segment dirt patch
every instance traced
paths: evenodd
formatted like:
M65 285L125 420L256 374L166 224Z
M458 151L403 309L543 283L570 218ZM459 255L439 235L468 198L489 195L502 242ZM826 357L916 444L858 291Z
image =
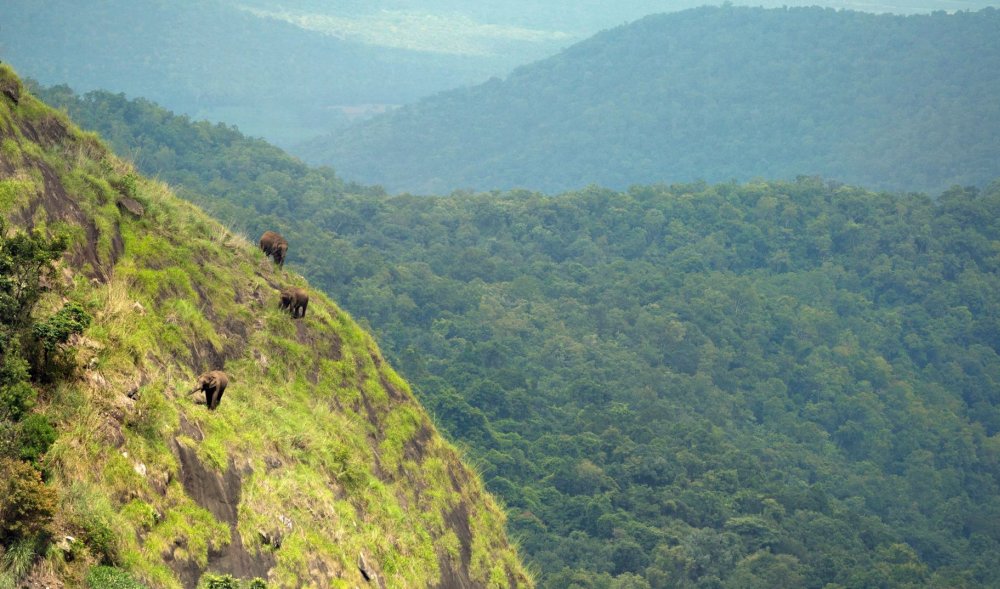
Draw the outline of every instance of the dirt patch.
M185 589L195 589L198 581L203 571L194 560L177 559L172 551L166 551L162 556L165 562L173 571ZM185 543L180 543L176 546L185 546Z
M192 279L190 283L193 289L199 297L200 309L211 324L218 324L218 318L211 300L203 288L201 281Z
M389 380L381 372L379 375L381 385L388 393L390 398L397 401L401 401L405 400L405 397L401 391L389 382ZM378 356L373 356L374 360Z
M464 501L460 501L445 517L446 524L454 530L460 542L460 551L463 576L468 578L468 571L471 560L471 552L472 536L469 518L469 511Z
M15 105L19 103L21 95L21 84L16 78L6 77L0 81L0 94L2 94Z
M187 345L191 358L192 366L196 372L200 373L212 370L223 370L225 365L225 357L223 351L217 350L212 342L198 338L192 338L187 341Z
M240 501L242 478L251 471L247 468L238 468L231 458L225 472L221 474L208 468L198 459L195 450L180 443L175 438L173 444L180 466L180 480L186 492L198 505L207 510L219 521L230 525L231 542L219 550L209 550L208 565L204 570L191 561L173 561L169 563L186 589L194 589L200 577L206 570L231 575L240 579L266 578L268 572L275 564L275 557L267 552L251 554L244 544L237 528L238 508ZM182 433L201 433L188 422L181 419Z
M46 116L40 120L37 126L37 132L38 142L45 147L49 147L64 143L69 136L68 127L62 120L54 116ZM22 129L30 125L24 124Z
M419 464L424 462L427 452L427 448L434 434L428 423L424 422L416 433L404 445L404 457L409 460Z
M0 178L9 178L13 176L17 169L12 161L8 158L0 158ZM0 131L0 139L3 139L7 137L6 133Z
M511 589L515 589L519 586L517 577L515 573L509 566L506 570L506 572L508 583L508 587Z
M40 566L36 565L25 579L22 580L18 586L21 589L63 589L66 585L53 573L49 567Z
M249 337L247 326L242 322L231 317L227 317L222 323L224 340L222 354L224 362L230 359L239 358L244 355Z
M435 586L438 589L478 589L486 586L481 584L472 582L468 577L460 572L453 562L450 556L439 554L439 567L441 574L441 580L439 584Z
M208 304L203 301L201 307L206 317L216 328L221 341L221 348L207 338L197 337L190 338L185 342L190 355L192 370L199 373L211 370L224 370L227 362L233 359L240 358L245 354L249 339L248 328L245 324L234 317L228 317L223 320L217 317Z

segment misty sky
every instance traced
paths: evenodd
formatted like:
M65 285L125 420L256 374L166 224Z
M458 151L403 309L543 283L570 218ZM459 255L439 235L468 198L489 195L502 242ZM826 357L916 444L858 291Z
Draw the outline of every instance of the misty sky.
M548 54L554 46L566 46L604 29L623 24L653 13L675 11L707 4L700 0L620 0L614 3L603 0L507 0L503 2L488 2L464 0L276 0L233 0L236 4L256 14L287 21L303 28L374 45L464 55L487 56L509 51L512 46L537 46L540 53ZM769 7L818 5L836 8L881 13L909 14L935 11L977 10L997 3L990 0L826 0L822 2L787 0L736 1L732 4Z

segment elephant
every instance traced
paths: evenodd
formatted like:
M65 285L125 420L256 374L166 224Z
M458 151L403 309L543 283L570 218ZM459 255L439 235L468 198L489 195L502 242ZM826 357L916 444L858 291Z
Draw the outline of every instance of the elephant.
M308 293L304 289L297 287L289 287L282 290L280 296L280 308L290 310L293 318L304 317L309 299Z
M265 255L273 257L274 262L278 264L282 268L288 246L287 241L279 234L273 231L265 231L260 239L259 245L261 250L264 251Z
M229 382L228 376L224 372L217 370L204 373L199 377L197 386L188 393L192 394L199 391L204 391L206 396L206 404L209 410L215 410L218 406L221 400L223 394Z

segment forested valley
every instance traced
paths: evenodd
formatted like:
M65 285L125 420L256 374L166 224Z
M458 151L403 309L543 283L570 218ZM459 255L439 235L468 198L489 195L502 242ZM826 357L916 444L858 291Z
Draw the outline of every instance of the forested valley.
M1000 218L1000 183L950 189L940 194L877 192L814 177L745 183L646 185L619 191L593 187L552 196L524 191L451 194L439 197L389 196L382 189L345 182L329 168L313 168L227 126L190 122L146 101L100 92L77 96L64 86L36 91L83 126L100 132L119 152L254 240L265 229L278 229L293 244L288 261L374 331L383 347L445 432L460 443L509 510L509 528L543 587L631 588L716 587L979 587L1000 585Z

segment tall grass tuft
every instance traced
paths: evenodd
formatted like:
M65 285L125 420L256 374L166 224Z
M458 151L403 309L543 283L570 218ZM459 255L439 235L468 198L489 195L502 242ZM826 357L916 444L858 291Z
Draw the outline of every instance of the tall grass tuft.
M11 544L0 558L0 589L13 589L20 586L19 582L26 577L36 559L36 540L32 538L19 540Z

